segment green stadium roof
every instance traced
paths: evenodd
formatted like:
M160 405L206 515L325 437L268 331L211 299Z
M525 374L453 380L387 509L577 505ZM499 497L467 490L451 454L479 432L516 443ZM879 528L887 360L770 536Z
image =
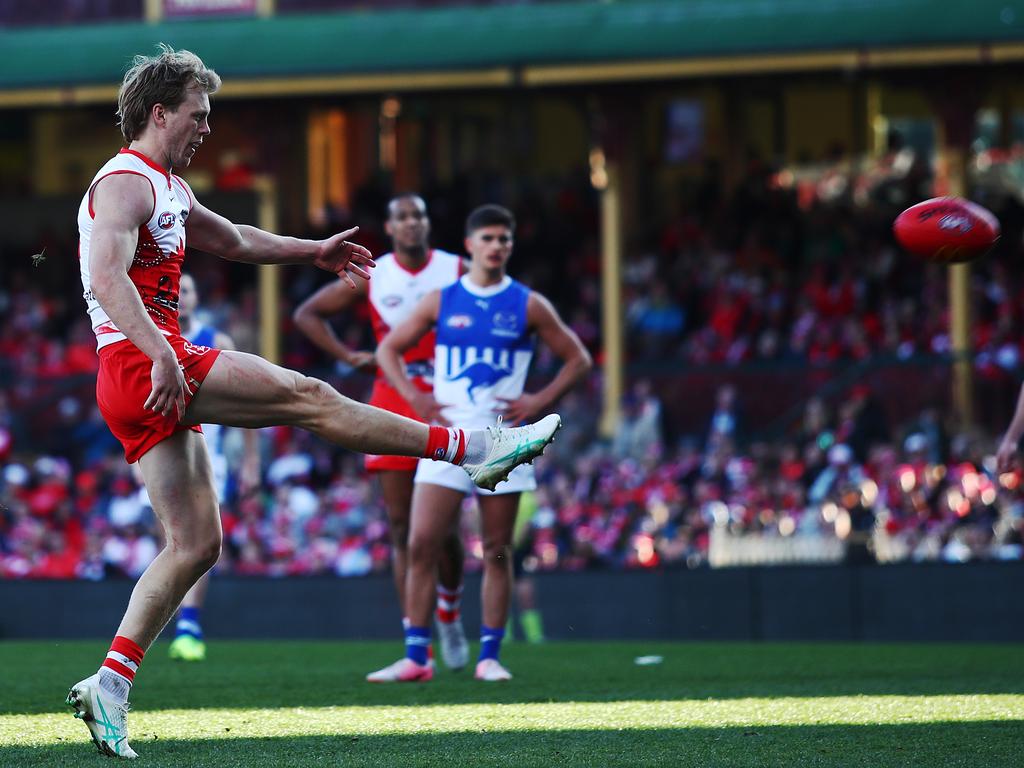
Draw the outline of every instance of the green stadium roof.
M70 88L118 83L133 53L152 52L157 41L194 50L226 79L376 75L424 72L460 72L505 68L516 79L525 67L568 66L849 50L858 51L963 45L986 46L1024 40L1024 5L1006 0L637 0L622 2L561 2L378 12L360 11L264 18L138 22L39 29L0 30L0 90Z

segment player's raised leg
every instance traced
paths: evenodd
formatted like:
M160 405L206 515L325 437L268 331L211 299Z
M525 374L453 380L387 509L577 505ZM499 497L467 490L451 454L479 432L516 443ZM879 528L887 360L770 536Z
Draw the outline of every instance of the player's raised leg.
M500 664L500 652L508 614L512 585L512 535L520 497L519 492L495 495L478 495L484 551L484 565L482 587L482 617L480 653L475 673L477 679L487 681L499 681L511 679L511 674Z
M68 696L68 703L86 724L98 749L104 754L125 758L137 757L128 742L127 701L134 678L145 653L172 616L186 593L202 575L214 565L219 557L222 537L218 507L206 445L201 433L185 430L176 433L156 445L143 455L139 462L154 511L165 530L166 545L137 582L107 657L97 673L73 686Z
M457 521L465 493L450 488L420 483L415 486L411 510L409 540L409 556L405 589L407 625L406 630L406 656L393 664L368 676L369 682L408 682L432 679L433 671L427 659L427 650L430 640L430 624L436 593L438 564L445 540Z
M514 428L489 427L482 430L434 427L347 398L322 381L270 363L255 355L225 350L220 353L187 410L182 423L193 424L212 422L249 428L277 425L290 425L305 428L324 439L348 449L368 453L424 457L461 465L479 486L490 488L505 478L513 468L537 458L562 425L558 415L549 415L535 424Z

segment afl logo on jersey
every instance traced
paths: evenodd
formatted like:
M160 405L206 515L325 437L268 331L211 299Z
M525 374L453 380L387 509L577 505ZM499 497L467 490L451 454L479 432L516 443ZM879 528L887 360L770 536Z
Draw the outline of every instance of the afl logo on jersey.
M161 214L158 220L158 224L161 229L170 229L175 225L176 217L173 212L168 211Z
M473 319L471 316L462 314L456 314L447 319L446 324L448 327L456 329L463 329L471 327L473 324Z

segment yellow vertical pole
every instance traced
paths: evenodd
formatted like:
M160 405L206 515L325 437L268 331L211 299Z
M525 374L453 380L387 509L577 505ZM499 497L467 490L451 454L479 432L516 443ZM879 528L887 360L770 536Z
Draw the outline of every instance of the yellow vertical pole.
M608 161L600 154L600 169L596 165L592 154L592 176L597 187L604 183L601 195L602 309L603 359L603 409L599 426L600 434L606 438L614 437L619 425L624 384L624 338L621 283L623 243L621 185L620 170L616 161Z
M272 363L279 364L281 359L280 328L279 320L280 310L279 288L280 280L279 274L280 266L275 264L265 264L258 267L258 283L260 318L259 322L260 328L259 346L261 356ZM266 176L259 176L255 181L254 187L257 193L257 227L275 233L278 225L277 218L277 202L276 185L273 178Z
M323 114L314 111L307 119L307 215L311 221L317 221L325 215L328 191L327 179L325 171L327 155L327 125Z
M968 430L974 425L973 371L970 305L970 263L951 264L948 269L948 290L950 305L951 340L953 357L953 390L952 395L955 415L960 429ZM965 181L967 157L966 150L962 147L950 145L944 138L944 131L939 131L942 137L940 165L943 177L940 181L947 195L964 196L966 189Z
M164 0L144 0L144 18L147 23L157 23L163 19L164 11Z
M882 86L877 82L871 81L866 84L864 90L866 128L867 132L867 154L871 157L876 157L886 152L888 139L888 121L882 111Z

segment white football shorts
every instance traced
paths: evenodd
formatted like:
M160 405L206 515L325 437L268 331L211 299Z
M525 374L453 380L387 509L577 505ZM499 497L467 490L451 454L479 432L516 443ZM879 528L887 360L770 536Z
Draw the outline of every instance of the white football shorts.
M414 483L427 483L453 489L469 495L475 492L482 496L498 495L536 490L537 485L533 466L521 465L511 472L508 480L498 484L494 492L489 491L475 485L466 471L460 467L449 463L424 458L419 461L414 479Z

